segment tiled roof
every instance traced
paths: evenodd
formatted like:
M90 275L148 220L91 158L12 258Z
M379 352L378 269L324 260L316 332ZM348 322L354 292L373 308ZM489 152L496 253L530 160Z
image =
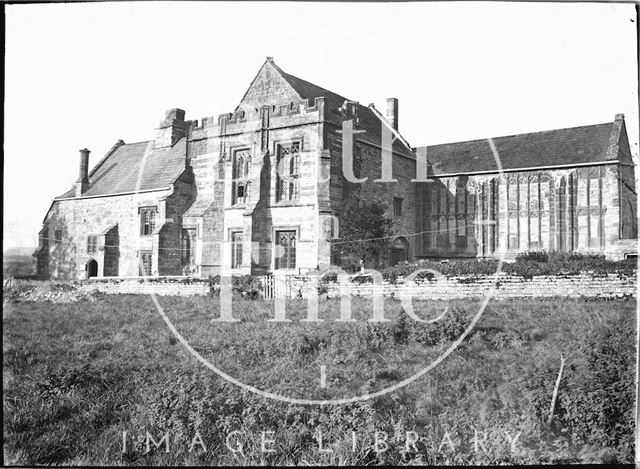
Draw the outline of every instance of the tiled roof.
M83 196L94 196L167 188L185 171L186 140L183 138L171 147L154 149L154 141L124 144L116 148L113 152L96 165L89 175L89 186ZM74 197L76 189L72 189L55 199Z
M210 208L214 201L214 196L211 194L206 196L202 196L198 193L198 197L193 203L186 211L183 216L186 218L191 217L200 217Z
M619 126L614 125L618 122L611 122L602 124L530 133L493 138L503 171L528 168L572 165L601 162L617 158L617 154L609 151L611 143L617 144L616 131L619 135ZM498 172L498 167L488 139L477 140L444 144L427 147L427 160L435 175L487 172Z
M343 97L343 96L285 72L272 62L274 67L301 97L308 100L318 97L325 97L325 112L333 112L338 110L348 98ZM377 145L381 145L381 126L388 124L382 122L378 117L369 107L358 104L357 109L357 113L359 120L358 130L365 130L364 134L357 134L357 139L368 141ZM393 150L406 156L414 157L414 152L401 141L396 138L393 142Z

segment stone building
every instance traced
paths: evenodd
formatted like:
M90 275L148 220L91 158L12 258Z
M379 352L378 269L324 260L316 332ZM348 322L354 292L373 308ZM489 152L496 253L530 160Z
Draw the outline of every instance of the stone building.
M418 218L421 222L420 231L429 231L420 239L422 255L432 257L498 256L503 250L507 259L519 252L545 250L603 253L614 258L636 253L637 222L634 168L623 116L619 114L609 123L502 137L486 140L479 140L433 146L426 149L434 181L420 189L417 194Z
M622 115L610 123L493 139L501 165L501 169L487 140L414 148L398 133L398 101L390 97L385 114L288 74L268 57L233 113L188 122L182 109L168 110L152 141L127 144L119 140L89 173L89 149L80 150L79 178L69 191L54 199L44 221L36 257L40 276L78 279L95 276L186 275L301 273L325 269L336 262L331 249L332 239L339 236L338 209L353 200L381 201L395 224L388 251L374 259L386 264L426 257L487 257L538 249L599 252L615 255L635 251L636 217L634 170Z

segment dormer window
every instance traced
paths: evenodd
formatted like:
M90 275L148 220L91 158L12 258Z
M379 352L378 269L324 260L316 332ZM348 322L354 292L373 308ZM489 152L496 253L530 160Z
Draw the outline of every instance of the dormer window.
M251 159L250 150L239 150L234 153L232 175L232 205L241 204L246 203L249 199L250 180L249 177Z

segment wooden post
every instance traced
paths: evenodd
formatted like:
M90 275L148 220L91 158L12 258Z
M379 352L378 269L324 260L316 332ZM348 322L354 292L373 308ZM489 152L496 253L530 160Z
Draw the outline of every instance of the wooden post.
M564 366L565 362L565 358L561 354L560 359L561 357L561 363L558 375L553 393L550 409L549 416L547 420L547 425L551 424L555 408L559 387L562 376Z

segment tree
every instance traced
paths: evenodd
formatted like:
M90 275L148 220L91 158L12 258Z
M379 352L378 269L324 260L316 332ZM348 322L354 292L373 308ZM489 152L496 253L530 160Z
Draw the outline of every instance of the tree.
M373 260L377 263L381 254L386 253L392 235L393 221L386 213L386 206L378 201L367 202L354 199L342 206L336 213L339 220L339 238L334 240L332 244L332 257L341 259L352 257L363 260Z

